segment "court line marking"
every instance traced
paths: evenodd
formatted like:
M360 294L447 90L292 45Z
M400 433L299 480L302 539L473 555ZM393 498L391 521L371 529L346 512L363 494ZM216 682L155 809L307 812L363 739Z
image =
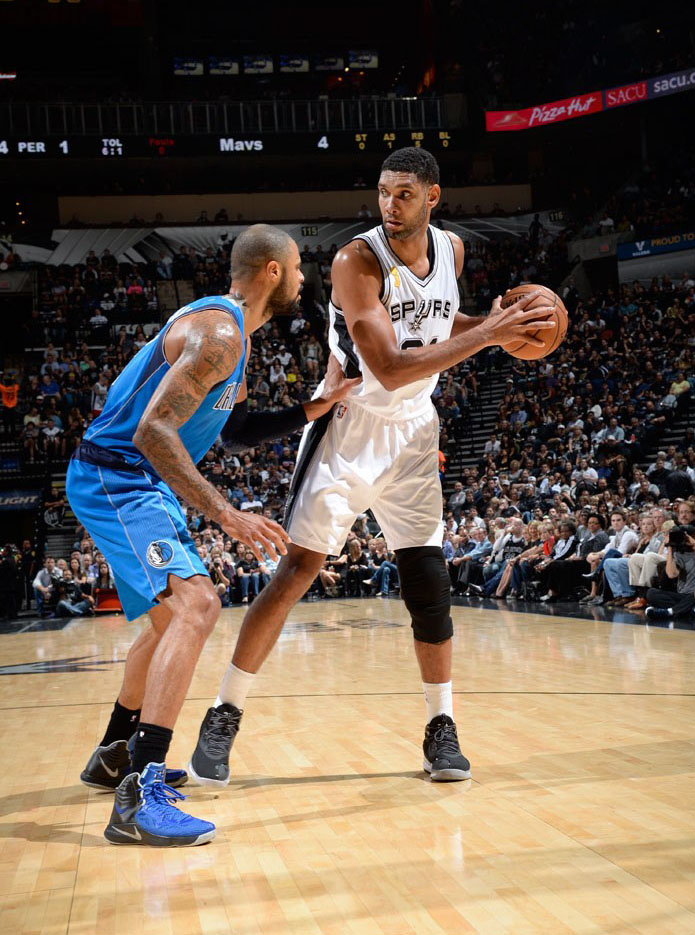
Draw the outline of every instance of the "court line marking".
M586 696L623 698L640 697L683 698L695 697L695 693L661 693L637 692L633 693L550 691L454 691L453 695L472 696L502 695L545 696ZM258 700L316 698L361 697L422 696L422 691L402 692L362 692L272 695L249 695L249 699ZM35 710L47 708L87 707L112 704L112 698L99 701L63 703L33 705L19 705L8 707L0 706L0 711ZM208 703L211 696L187 697L184 701Z

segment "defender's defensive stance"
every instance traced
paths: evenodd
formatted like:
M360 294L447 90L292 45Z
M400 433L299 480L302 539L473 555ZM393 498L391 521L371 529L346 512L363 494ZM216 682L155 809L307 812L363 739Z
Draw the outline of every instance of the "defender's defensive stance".
M245 369L249 335L275 314L295 309L303 279L297 245L283 230L259 224L240 234L232 251L232 293L198 300L174 313L158 336L138 352L114 382L102 413L89 427L69 466L66 489L73 509L111 565L122 605L129 621L149 611L151 626L139 635L128 654L123 684L105 736L80 777L88 786L116 789L116 802L105 835L112 843L138 843L162 846L200 844L215 836L214 825L178 811L173 802L183 797L171 787L187 781L185 771L165 771L164 763L172 732L201 651L219 616L220 602L189 535L177 494L221 526L226 533L248 545L260 560L263 548L272 559L286 554L287 533L269 519L235 510L195 467L225 426L237 398L241 403L233 423L244 447L283 435L328 412L356 381L346 381L335 362L325 381L323 394L309 403L275 413L246 415ZM131 751L126 743L135 730Z

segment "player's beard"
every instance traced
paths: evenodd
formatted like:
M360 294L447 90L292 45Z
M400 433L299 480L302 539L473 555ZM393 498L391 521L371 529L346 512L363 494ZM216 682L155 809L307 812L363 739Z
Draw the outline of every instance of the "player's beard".
M428 222L428 208L426 199L423 201L421 209L416 218L409 226L404 226L398 231L388 233L388 238L398 241L407 239L420 231Z
M269 297L266 304L265 316L266 321L275 316L285 316L292 315L297 311L301 309L300 295L290 290L287 283L287 276L283 268L283 274L281 279Z

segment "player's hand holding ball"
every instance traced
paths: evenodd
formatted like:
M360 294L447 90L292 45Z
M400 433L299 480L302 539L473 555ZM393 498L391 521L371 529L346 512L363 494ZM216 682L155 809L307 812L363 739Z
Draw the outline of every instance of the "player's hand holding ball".
M543 358L554 352L564 340L568 325L568 316L564 305L556 293L544 286L535 284L522 284L507 292L504 297L498 297L493 304L491 315L495 312L498 302L501 312L507 316L506 321L508 330L499 343L508 354L520 359L531 360ZM519 311L526 317L526 321L518 321Z

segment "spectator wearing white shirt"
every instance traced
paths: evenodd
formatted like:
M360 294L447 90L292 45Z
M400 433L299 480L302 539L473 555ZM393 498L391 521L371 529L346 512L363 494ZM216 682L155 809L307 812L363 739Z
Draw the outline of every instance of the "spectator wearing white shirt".
M607 212L605 212L599 222L599 232L601 236L614 232L615 226L614 220L609 216Z
M100 301L99 306L103 314L106 315L110 312L115 308L115 303L112 298L109 292L106 292Z
M598 595L598 581L603 570L605 561L610 558L620 558L628 555L635 551L639 542L639 535L626 524L625 515L622 510L614 510L611 515L611 526L614 531L607 544L601 551L589 553L586 558L591 570L582 577L592 582L590 600L595 604L603 603L603 598Z
M102 309L97 309L94 314L89 320L90 326L94 329L101 328L108 324L108 320L101 310Z
M292 360L292 356L288 350L285 345L280 345L276 357L280 362L283 368L287 367L291 360Z
M95 418L102 412L108 392L109 386L108 378L103 373L100 374L97 382L93 385L91 405L92 409L92 414Z
M284 381L286 380L286 374L279 360L276 358L271 366L269 374L269 381L271 385L276 384L279 380Z
M490 455L494 457L500 452L501 444L495 433L492 433L489 437L484 446L484 456Z
M44 567L38 571L32 583L38 614L43 617L46 604L52 601L56 594L55 587L57 583L62 577L62 573L57 566L54 558L48 555L44 562Z
M306 322L300 309L295 314L294 318L290 324L290 331L292 335L296 337L304 331Z
M598 473L590 464L588 458L581 458L578 467L573 471L571 477L572 481L575 485L575 493L580 493L584 491L591 493L595 491L598 481Z

